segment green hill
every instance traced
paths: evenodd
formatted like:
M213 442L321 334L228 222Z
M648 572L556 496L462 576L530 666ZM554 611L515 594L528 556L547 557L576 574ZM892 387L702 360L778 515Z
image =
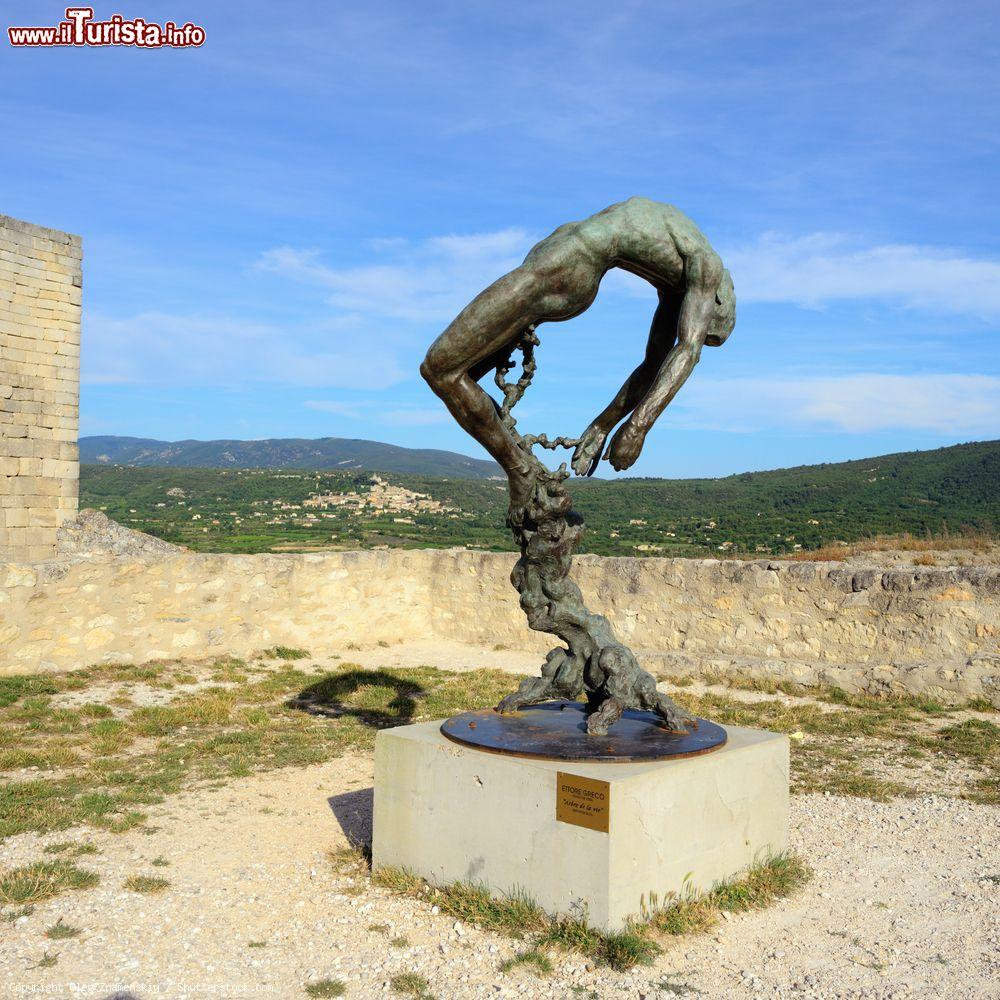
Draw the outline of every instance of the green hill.
M970 528L992 531L1000 525L1000 442L994 441L845 462L741 474L718 479L668 480L662 479L570 480L570 487L588 527L581 550L609 555L705 556L723 553L780 554L882 534L955 532ZM505 482L400 474L384 478L445 507L439 511L425 501L408 501L414 508L378 511L362 503L372 487L370 474L193 468L143 468L84 466L81 479L81 505L99 507L120 522L203 551L262 551L300 548L393 546L416 547L461 545L506 550L513 546L503 524L507 498ZM302 505L313 494L345 494L359 498L356 504L319 509Z
M496 463L437 449L410 449L368 440L331 438L311 439L218 440L207 441L187 440L173 442L118 436L80 437L80 462L87 463L144 467L187 467L362 470L395 473L413 473L434 476L460 476L472 478L488 478L502 474Z
M994 532L1000 525L1000 442L995 441L837 463L746 473L721 479L572 479L569 484L588 528L581 551L612 555L655 555L782 554L882 534L955 532L970 528ZM81 469L81 505L101 508L121 523L203 551L254 552L300 548L394 546L413 547L463 545L492 549L512 548L504 525L507 497L506 484L495 481L388 473L385 480L427 499L404 500L401 508L379 510L365 501L372 489L371 473L285 470L88 466ZM339 494L354 498L351 503L320 508L302 503L314 494Z

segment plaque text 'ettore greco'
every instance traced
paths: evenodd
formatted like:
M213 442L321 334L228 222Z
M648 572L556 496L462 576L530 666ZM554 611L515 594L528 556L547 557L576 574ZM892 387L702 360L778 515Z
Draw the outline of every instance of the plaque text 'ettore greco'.
M556 817L558 821L580 826L605 833L609 832L610 802L610 782L557 772L556 805Z

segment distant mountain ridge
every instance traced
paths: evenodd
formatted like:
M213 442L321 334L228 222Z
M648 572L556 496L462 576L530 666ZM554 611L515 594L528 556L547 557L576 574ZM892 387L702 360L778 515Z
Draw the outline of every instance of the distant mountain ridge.
M294 469L385 472L445 477L484 479L503 475L496 463L438 449L414 449L361 439L324 438L316 439L214 440L210 441L186 440L173 442L120 436L88 436L79 439L80 463L131 466Z

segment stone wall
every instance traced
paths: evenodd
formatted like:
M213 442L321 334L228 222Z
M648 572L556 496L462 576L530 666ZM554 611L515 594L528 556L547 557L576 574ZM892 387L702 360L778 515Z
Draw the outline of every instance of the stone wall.
M78 423L82 240L78 237L0 216L0 554L32 562L55 554L56 527L76 513L78 490Z
M66 670L101 661L140 662L161 657L244 656L275 644L305 647L317 655L358 645L438 639L545 652L552 637L529 633L508 578L513 556L460 550L426 550L254 556L193 554L180 551L74 557L36 565L0 564L0 674ZM714 670L774 675L807 683L835 683L850 690L923 692L954 701L982 695L1000 703L1000 569L856 569L835 563L604 558L585 555L575 560L575 574L592 609L603 611L648 667L673 675Z

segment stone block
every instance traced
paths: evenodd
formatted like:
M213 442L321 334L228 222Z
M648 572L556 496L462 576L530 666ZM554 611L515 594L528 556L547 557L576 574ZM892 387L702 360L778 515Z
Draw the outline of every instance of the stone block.
M441 734L439 721L382 730L376 739L373 866L406 868L434 883L474 882L496 893L525 892L550 914L585 915L591 925L606 930L619 929L653 899L705 889L736 876L757 860L786 849L788 833L789 767L787 736L728 726L728 744L714 752L682 760L624 764L587 764L531 759L479 751L451 742ZM607 833L557 819L556 808L560 787L578 777L603 782L608 812Z

